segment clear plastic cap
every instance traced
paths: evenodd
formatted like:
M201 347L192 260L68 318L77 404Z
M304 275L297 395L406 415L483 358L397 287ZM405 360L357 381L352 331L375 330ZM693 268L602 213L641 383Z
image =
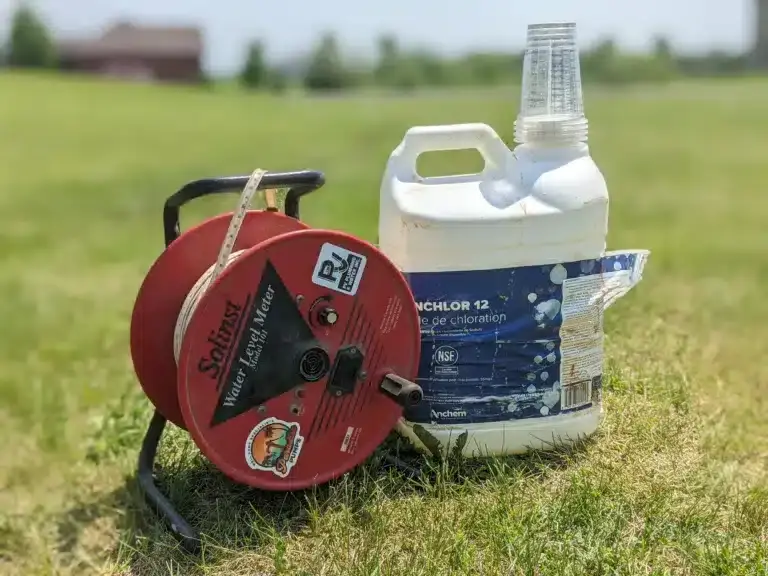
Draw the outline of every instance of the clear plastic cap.
M515 125L515 139L517 143L533 142L580 142L588 140L588 124L584 114L579 54L576 39L576 23L548 23L528 25L523 67L522 90L520 109Z

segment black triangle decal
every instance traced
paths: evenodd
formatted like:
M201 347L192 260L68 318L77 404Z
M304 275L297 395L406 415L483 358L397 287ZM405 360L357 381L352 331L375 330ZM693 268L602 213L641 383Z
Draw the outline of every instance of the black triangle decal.
M262 277L250 308L245 317L243 332L234 349L234 357L228 373L221 383L221 391L211 423L212 427L227 421L293 388L304 381L298 371L299 356L307 347L317 345L312 330L303 317L291 295L271 262L267 260Z

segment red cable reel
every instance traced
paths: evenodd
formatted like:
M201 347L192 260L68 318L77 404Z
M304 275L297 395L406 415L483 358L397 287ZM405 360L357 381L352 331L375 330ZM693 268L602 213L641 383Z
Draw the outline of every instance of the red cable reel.
M267 490L296 490L318 485L344 474L368 458L394 429L405 408L421 401L422 391L414 382L419 362L419 323L417 309L406 280L388 258L370 243L341 232L312 229L297 219L272 210L247 210L233 245L231 261L205 291L199 287L216 260L234 214L221 214L179 235L155 261L139 290L131 321L131 352L139 383L160 414L189 433L204 455L229 477L240 483ZM185 301L197 300L192 310L185 306L185 326L176 362L173 338Z

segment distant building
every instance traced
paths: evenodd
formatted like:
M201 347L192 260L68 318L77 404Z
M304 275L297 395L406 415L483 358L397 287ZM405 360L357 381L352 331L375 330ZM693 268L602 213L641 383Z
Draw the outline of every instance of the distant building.
M100 38L63 42L58 45L61 68L65 70L147 81L193 83L202 80L203 36L198 28L141 26L128 23L119 23L104 32Z

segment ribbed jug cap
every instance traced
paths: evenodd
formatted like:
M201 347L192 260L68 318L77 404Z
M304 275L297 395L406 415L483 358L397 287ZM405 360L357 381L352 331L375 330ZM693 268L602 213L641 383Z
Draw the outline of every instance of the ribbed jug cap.
M588 124L584 114L579 54L576 41L576 23L545 23L529 25L527 31L527 39L523 65L522 90L519 114L515 123L515 140L519 143L535 141L548 142L578 142L587 140Z

